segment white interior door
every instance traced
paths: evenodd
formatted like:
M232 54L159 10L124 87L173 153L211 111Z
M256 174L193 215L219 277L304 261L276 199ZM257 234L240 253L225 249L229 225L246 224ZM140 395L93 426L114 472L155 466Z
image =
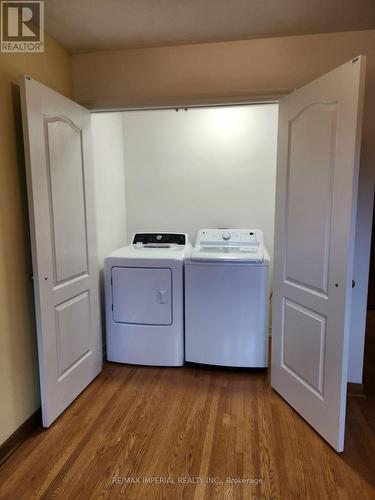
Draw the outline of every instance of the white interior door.
M90 113L84 108L24 75L21 79L21 91L32 249L39 360L43 424L46 428L60 415L101 370L102 360L99 300L98 266L96 248L93 172L90 138Z
M358 57L283 98L280 102L276 202L272 353L272 365L271 384L307 421L318 432L338 451L343 451L345 425L348 350L350 322L350 306L355 228L356 205L365 71L365 57Z

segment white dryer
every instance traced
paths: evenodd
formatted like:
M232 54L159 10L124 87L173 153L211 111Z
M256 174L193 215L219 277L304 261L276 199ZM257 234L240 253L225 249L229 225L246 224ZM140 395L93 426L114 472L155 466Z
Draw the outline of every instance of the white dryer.
M268 302L269 256L264 244L262 231L254 229L232 230L202 229L198 233L194 249L185 264L185 357L187 361L206 364L236 367L268 367Z
M107 357L109 361L134 364L168 366L181 366L184 361L183 277L184 260L191 247L186 234L166 233L142 233L134 235L132 244L115 251L105 259L104 271L106 303L106 325Z

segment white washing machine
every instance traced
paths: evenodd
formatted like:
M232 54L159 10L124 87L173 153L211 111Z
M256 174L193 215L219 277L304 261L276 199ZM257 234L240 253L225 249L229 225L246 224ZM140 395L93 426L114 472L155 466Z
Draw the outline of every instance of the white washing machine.
M250 367L263 368L268 366L268 303L269 255L264 246L263 232L257 229L229 230L203 229L198 232L195 246L185 264L185 359L191 362L234 367Z
M142 233L134 235L132 244L116 251L106 258L104 267L106 306L106 322L107 360L116 362L147 365L170 366L181 366L184 361L183 273L184 260L191 247L186 234L166 233Z

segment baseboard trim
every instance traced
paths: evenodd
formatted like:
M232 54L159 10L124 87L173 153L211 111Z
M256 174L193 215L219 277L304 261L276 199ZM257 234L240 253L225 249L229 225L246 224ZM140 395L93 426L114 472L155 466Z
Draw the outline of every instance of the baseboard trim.
M4 463L10 456L27 438L35 429L41 428L42 424L41 410L40 408L26 420L0 447L0 465Z
M355 383L348 383L347 386L347 395L352 397L365 398L366 398L366 396L363 384Z

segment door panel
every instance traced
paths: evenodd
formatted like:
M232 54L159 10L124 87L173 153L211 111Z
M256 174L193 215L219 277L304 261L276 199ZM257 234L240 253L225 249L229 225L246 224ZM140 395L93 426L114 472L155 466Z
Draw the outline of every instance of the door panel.
M81 131L68 120L45 118L47 145L47 163L49 182L49 196L52 227L55 275L55 284L75 277L80 274L87 273L88 268L87 257L87 244L83 166L82 162L83 154L81 135Z
M287 172L287 220L286 279L300 283L305 286L313 288L326 294L328 282L328 260L331 216L333 172L337 113L337 103L317 103L309 106L298 113L296 117L290 120L289 140L290 144ZM307 238L300 238L301 231L314 236Z
M83 357L91 353L90 344L90 309L89 292L87 291L55 307L56 314L57 336L58 370L59 379L61 379L72 366L81 361ZM81 325L82 328L78 335L76 329L76 325Z
M28 77L21 77L21 91L29 209L33 265L43 424L47 428L100 372L102 364L98 268L96 249L96 236L93 175L90 136L90 113L84 108Z
M365 58L359 57L301 88L280 101L276 203L272 349L272 364L271 385L337 450L342 452L344 441L348 347L350 320L350 305L354 247L356 207L365 66Z
M301 383L308 385L313 391L322 394L325 337L326 325L325 317L316 313L289 300L284 300L284 309L283 314L284 318L283 329L282 350L283 348L282 361L283 367L288 370L295 378L299 379Z

